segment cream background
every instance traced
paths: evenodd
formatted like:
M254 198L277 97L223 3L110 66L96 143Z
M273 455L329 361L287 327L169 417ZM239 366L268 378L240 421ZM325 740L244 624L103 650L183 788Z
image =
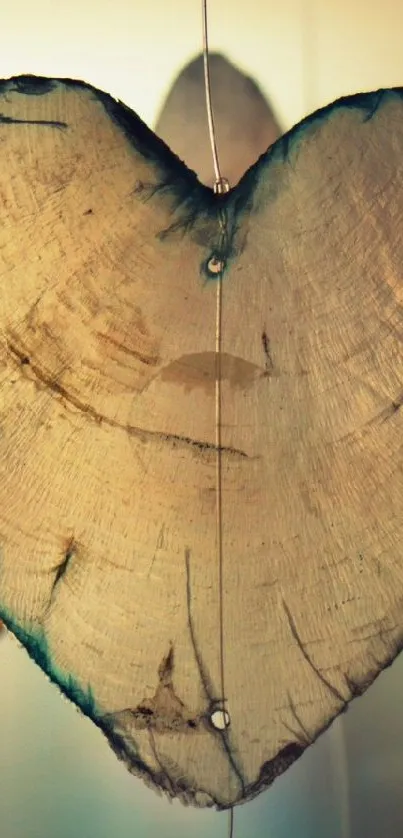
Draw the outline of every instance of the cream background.
M274 3L263 0L209 0L210 48L222 50L257 79L271 97L286 127L300 120L304 114L343 94L402 83L403 55L401 36L403 8L399 0L291 0ZM1 28L0 77L26 72L82 78L121 98L149 123L154 119L159 102L168 89L173 74L201 48L201 5L200 0L99 0L71 0L63 4L48 0L0 0L3 7Z

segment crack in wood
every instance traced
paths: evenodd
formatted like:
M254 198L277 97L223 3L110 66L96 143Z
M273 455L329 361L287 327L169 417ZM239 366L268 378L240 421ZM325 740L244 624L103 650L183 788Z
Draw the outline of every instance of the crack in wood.
M270 341L265 330L263 330L261 338L262 342L263 350L265 357L265 370L264 374L267 378L273 373L274 369L274 363L271 355L270 346Z
M307 652L305 647L301 640L291 613L284 599L282 601L284 611L287 617L287 618L291 633L297 644L304 658L321 682L344 707L346 707L348 702L344 698L340 692L325 678L321 672L315 665Z
M104 423L110 427L114 427L147 442L154 439L169 443L174 447L179 446L187 447L196 450L201 453L215 453L219 450L225 455L236 458L245 459L253 459L245 451L228 446L222 446L218 448L216 444L191 438L183 435L150 430L130 425L124 425L98 412L93 408L75 396L30 359L31 363L27 364L28 353L20 349L13 343L8 342L7 346L10 354L18 361L19 365L23 365L32 372L35 380L63 399L66 404L74 407L81 413L98 424Z
M196 637L192 614L191 603L190 555L190 550L188 547L185 551L186 581L186 591L189 631L194 654L200 677L209 705L204 717L209 724L210 729L220 736L222 745L231 766L240 784L242 795L243 798L245 794L245 782L240 768L236 763L229 744L229 732L228 728L220 729L215 728L211 723L210 719L212 714L218 705L223 705L224 697L218 698L214 696L212 683L203 661Z

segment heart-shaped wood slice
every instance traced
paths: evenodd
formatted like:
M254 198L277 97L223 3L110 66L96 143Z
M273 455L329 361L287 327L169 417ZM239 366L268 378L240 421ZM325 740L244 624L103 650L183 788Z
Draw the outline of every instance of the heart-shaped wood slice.
M403 549L403 221L403 106L401 89L344 98L310 117L278 141L229 194L218 196L202 185L127 107L81 82L19 77L0 84L0 616L56 684L98 725L132 772L186 802L222 808L248 800L270 784L394 658L402 646ZM221 463L221 543L217 543L217 462ZM221 449L216 448L217 391L221 394ZM217 355L217 300L221 297L221 339ZM222 728L219 700L231 724Z

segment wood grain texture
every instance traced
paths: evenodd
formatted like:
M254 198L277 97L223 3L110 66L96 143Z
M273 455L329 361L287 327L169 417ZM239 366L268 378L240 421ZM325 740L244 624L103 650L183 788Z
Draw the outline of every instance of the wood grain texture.
M0 85L0 494L0 616L54 681L101 729L130 770L155 787L194 805L225 807L248 800L267 787L394 658L402 646L403 565L402 560L402 281L403 107L401 90L351 97L322 110L284 136L227 196L213 196L126 107L83 83L20 77ZM214 257L223 262L222 486L225 671L230 727L218 732L209 722L220 688L218 571L216 535L215 348L216 276L208 270Z

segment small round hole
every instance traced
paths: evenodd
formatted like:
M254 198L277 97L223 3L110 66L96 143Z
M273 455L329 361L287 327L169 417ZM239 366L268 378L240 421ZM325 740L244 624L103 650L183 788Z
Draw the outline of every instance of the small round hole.
M211 713L210 718L211 723L215 729L219 730L223 730L230 726L230 718L229 714L226 710L222 709L216 709Z
M220 259L214 255L209 260L207 264L208 271L212 274L219 275L224 269L225 263Z

